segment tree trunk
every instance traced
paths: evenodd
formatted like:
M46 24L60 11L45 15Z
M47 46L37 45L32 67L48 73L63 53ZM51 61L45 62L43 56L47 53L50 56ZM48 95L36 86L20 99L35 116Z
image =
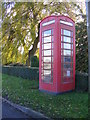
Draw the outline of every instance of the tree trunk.
M39 40L39 34L40 24L39 22L38 29L38 35L34 41L34 42L33 46L31 50L29 50L28 55L28 59L26 61L26 65L29 66L30 66L30 59L35 53L37 49L37 47Z

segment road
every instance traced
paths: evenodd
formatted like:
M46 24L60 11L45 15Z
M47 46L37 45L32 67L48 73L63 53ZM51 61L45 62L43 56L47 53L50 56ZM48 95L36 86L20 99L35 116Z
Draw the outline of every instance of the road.
M8 118L8 120L10 119L11 120L10 118L14 119L17 118L18 118L18 120L22 119L25 120L31 120L31 118L25 114L18 110L13 107L7 103L6 102L2 102L2 116L3 120L5 119L3 118Z

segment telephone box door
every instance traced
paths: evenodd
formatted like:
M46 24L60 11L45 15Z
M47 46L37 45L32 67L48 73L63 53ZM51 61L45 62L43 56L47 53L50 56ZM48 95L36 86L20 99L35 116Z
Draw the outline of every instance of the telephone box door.
M60 41L61 45L61 53L60 51L61 57L61 91L65 91L70 89L74 89L75 86L74 81L75 83L74 79L76 78L73 78L75 73L74 66L75 65L74 60L75 49L74 46L75 42L74 37L74 29L73 24L69 25L60 24L61 26L60 25L60 29L61 43Z

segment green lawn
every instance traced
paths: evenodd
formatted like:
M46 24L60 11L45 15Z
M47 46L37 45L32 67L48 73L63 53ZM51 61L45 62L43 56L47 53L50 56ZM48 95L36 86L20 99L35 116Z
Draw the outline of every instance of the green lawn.
M39 84L38 81L30 80L28 80L4 74L2 76L2 93L3 97L8 99L15 103L29 107L46 115L52 118L60 117L69 118L86 118L88 114L88 93L76 92L72 92L64 94L53 96L55 95L52 95L40 92L38 89Z

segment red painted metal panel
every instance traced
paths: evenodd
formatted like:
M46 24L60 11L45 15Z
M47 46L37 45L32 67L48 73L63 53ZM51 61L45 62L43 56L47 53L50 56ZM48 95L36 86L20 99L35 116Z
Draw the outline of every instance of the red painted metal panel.
M69 91L75 89L75 25L74 21L70 18L65 16L49 16L45 18L40 22L40 45L39 62L39 88L40 90L44 90L55 93L59 93ZM64 71L65 71L63 67L62 68L62 64L61 60L63 60L61 54L61 29L66 30L73 31L73 65L72 67L73 77L66 77L62 76L62 72L64 75ZM44 57L42 57L42 50L44 52L42 48L42 44L43 44L43 46L45 45L45 47L48 43L44 44L46 43L43 43L42 42L42 38L44 41L45 37L43 39L42 36L42 32L46 31L47 30L52 30L53 28L53 43L50 44L53 45L53 48L51 48L51 51L53 51L53 67L51 64L51 70L54 70L52 71L54 72L51 71L51 77L53 73L53 79L52 82L48 82L48 83L42 80L42 74L43 74L43 78L45 78L45 74L43 73L41 72L45 70L44 69L42 66L46 63L42 62L42 58L44 59ZM73 24L73 26L68 25L61 23L60 25L60 20L65 21L66 23L68 22ZM72 61L70 64L72 65ZM72 75L70 71L69 71L71 75ZM51 38L52 41L52 36ZM50 34L52 35L52 33Z

